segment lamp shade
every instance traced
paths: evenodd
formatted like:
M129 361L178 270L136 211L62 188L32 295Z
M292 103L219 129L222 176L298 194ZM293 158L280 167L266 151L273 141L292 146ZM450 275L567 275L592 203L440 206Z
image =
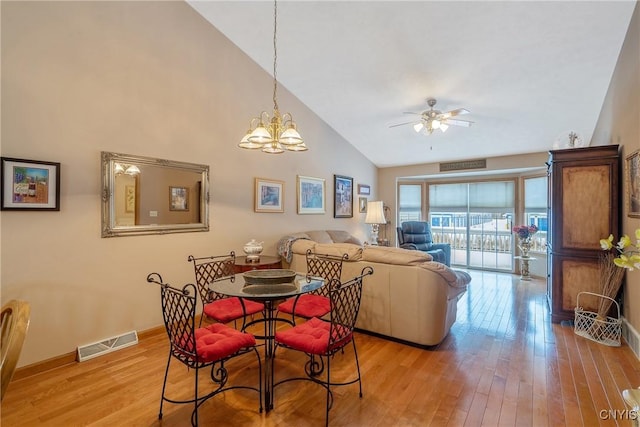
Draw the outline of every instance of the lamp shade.
M124 173L130 175L135 175L140 173L141 172L139 168L135 165L131 165L127 167Z
M386 220L384 215L383 202L381 201L372 201L367 203L367 212L365 220L365 223L370 224L385 224Z
M248 138L249 142L264 144L272 142L273 140L272 136L262 123L251 133L251 134Z
M115 163L115 165L114 170L115 174L120 174L124 173L125 170L122 164L118 163Z
M299 144L303 142L303 140L293 125L292 125L283 132L280 137L279 140L281 144L289 145L292 144L292 145Z

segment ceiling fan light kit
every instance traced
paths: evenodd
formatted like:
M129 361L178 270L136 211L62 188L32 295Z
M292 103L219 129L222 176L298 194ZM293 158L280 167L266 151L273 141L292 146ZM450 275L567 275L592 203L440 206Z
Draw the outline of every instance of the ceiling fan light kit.
M427 104L431 108L420 113L414 112L404 112L407 114L419 115L420 117L419 121L413 121L392 125L389 127L395 127L409 124L413 124L413 129L418 133L424 133L426 136L432 134L434 130L438 129L444 133L452 125L466 127L470 127L473 122L465 120L455 119L451 118L463 114L469 114L468 110L461 108L445 112L433 108L437 102L435 98L427 98Z

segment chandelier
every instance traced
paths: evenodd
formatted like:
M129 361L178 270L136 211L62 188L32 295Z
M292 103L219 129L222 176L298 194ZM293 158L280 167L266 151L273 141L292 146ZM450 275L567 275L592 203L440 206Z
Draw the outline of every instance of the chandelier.
M273 112L271 116L265 111L262 111L259 116L251 119L247 133L240 142L238 146L245 149L261 149L263 152L271 154L279 154L285 151L304 151L309 150L298 132L291 113L287 113L281 114L278 107L277 96L277 0L274 0L274 22L273 45L274 52L273 63Z

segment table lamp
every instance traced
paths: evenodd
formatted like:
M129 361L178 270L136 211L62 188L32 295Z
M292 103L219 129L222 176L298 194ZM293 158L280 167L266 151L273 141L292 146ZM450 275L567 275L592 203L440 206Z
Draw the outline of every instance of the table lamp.
M371 237L374 244L378 244L378 233L380 224L386 224L386 219L384 215L383 201L372 201L367 203L367 212L365 220L365 223L371 224L372 228Z

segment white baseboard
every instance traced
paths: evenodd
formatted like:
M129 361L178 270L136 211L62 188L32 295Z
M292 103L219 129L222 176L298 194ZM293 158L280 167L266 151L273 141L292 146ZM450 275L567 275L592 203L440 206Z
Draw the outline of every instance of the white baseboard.
M640 360L640 333L628 322L626 318L622 317L622 336L638 359Z

